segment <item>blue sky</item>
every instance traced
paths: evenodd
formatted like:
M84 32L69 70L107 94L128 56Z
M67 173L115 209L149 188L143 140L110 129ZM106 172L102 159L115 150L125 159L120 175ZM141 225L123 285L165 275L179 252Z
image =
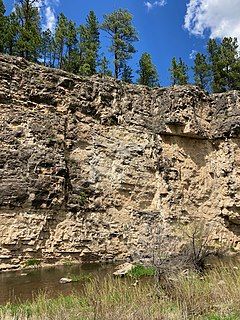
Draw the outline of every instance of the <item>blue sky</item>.
M59 0L42 0L45 4L45 9L44 13L45 17L44 25L53 28L57 16L59 12L63 12L68 18L74 20L78 25L84 23L86 16L90 10L94 10L100 22L102 21L103 14L111 12L119 8L124 8L129 10L133 15L134 25L138 31L140 40L136 45L137 52L129 63L135 71L138 69L138 60L143 52L149 52L158 70L160 78L160 84L163 86L169 85L169 73L168 71L172 57L182 58L190 67L194 61L189 57L196 51L203 51L209 36L222 38L224 36L236 36L240 40L240 0L161 0L157 1L153 0ZM102 51L107 54L107 47L108 41L107 36L102 33ZM3 0L8 11L12 10L14 0ZM109 61L111 56L108 53Z

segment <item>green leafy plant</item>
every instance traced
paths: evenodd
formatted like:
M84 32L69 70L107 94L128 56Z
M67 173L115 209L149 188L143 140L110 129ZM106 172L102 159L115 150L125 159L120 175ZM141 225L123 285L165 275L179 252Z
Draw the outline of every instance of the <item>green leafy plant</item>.
M41 264L41 260L34 258L30 258L32 259L28 259L25 263L26 268L27 267L32 267L30 266L34 267L39 266Z

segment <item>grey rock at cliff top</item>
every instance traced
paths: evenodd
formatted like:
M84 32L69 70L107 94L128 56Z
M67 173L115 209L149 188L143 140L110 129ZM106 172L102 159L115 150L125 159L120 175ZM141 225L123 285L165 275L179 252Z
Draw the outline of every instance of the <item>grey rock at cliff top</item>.
M240 92L208 95L195 86L183 86L151 89L141 86L123 84L110 78L98 77L82 78L57 70L50 69L29 63L23 59L0 55L0 141L1 145L0 158L0 269L18 268L28 259L34 257L51 263L69 258L81 261L117 260L149 257L149 251L162 221L166 222L168 235L175 231L177 223L186 223L201 216L222 226L225 239L231 240L236 250L240 250L239 242L240 228L240 138Z

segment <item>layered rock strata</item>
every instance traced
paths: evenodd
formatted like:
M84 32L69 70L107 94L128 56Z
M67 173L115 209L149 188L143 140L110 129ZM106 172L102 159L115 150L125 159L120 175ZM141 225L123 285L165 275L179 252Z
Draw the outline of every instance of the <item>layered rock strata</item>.
M0 225L0 270L19 267L32 257L51 263L72 259L80 261L123 260L147 256L148 250L158 226L165 222L169 234L179 223L184 225L200 217L216 222L223 228L225 237L232 241L234 250L240 250L240 137L240 92L208 95L195 86L182 86L150 89L144 86L130 85L104 77L81 78L64 72L35 65L20 58L0 56Z

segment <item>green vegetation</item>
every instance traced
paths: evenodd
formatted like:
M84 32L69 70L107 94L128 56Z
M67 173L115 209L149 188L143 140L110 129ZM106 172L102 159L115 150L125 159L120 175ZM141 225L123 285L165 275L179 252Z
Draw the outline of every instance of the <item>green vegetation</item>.
M81 26L80 27L80 40L81 38L80 45L80 62L79 73L82 75L91 75L96 74L97 70L98 58L98 52L100 47L99 32L99 23L95 14L92 10L90 12L86 20L86 24Z
M200 53L197 53L195 57L193 70L194 72L194 78L195 84L199 86L201 88L206 90L210 89L208 87L210 81L211 71L210 66L207 61L207 57L204 55Z
M68 275L68 279L69 277L72 281L73 282L81 282L90 281L92 279L92 275L90 274L81 274L79 275Z
M150 54L146 53L143 53L140 59L139 64L139 72L138 70L139 76L138 83L144 85L146 85L150 87L159 86L158 79L157 69L156 68L152 62Z
M240 90L240 59L237 38L226 37L220 42L218 42L214 39L210 39L208 43L208 49L212 79L212 83L211 84L213 92L222 92L235 89L236 90Z
M169 70L171 74L171 77L172 85L186 85L188 82L188 77L187 72L188 68L181 58L180 58L178 62L175 56L172 60L171 67Z
M15 5L16 20L18 24L17 31L16 41L15 45L17 50L20 55L28 60L33 61L37 61L38 55L38 51L41 45L41 31L40 22L41 18L36 4L40 1L36 0L18 0Z
M79 195L79 203L81 206L85 206L83 205L85 204L87 200L87 196L85 192L83 191L81 191Z
M240 270L235 266L231 264L225 265L221 264L207 272L204 276L190 272L186 275L185 273L179 273L170 277L163 283L161 283L158 290L153 284L153 280L139 280L138 285L133 285L131 278L114 278L110 277L103 279L96 279L86 282L82 293L74 293L68 296L60 296L49 300L46 295L41 295L34 299L34 301L16 305L10 304L0 307L0 318L3 320L12 319L16 319L20 320L27 319L31 320L36 319L57 320L70 319L81 320L86 319L91 320L95 319L108 320L118 319L121 320L159 319L168 320L236 320L240 318L240 307L239 303L240 289Z
M42 15L44 11L43 0L15 0L14 8L9 15L6 15L4 0L0 0L0 52L23 57L30 61L37 62L46 66L62 69L79 75L88 76L96 74L111 76L131 84L134 80L139 84L152 87L159 86L157 70L149 53L144 53L140 56L137 80L129 61L135 53L135 42L139 40L137 31L134 26L132 14L124 8L105 15L100 23L94 11L90 11L86 18L85 24L77 26L75 22L67 18L64 13L60 13L54 30L43 30L41 26ZM169 69L172 85L184 85L189 83L189 72L192 72L193 83L210 92L221 92L240 89L240 59L238 43L236 38L226 37L222 39L210 39L206 45L207 53L196 52L193 67L188 67L182 59L173 58ZM104 46L100 42L102 31L109 39L109 44ZM112 61L107 61L106 50L112 54Z
M156 272L156 269L154 267L148 266L148 267L141 265L136 265L128 274L128 276L130 276L134 278L139 278L147 276L154 276Z
M120 74L123 69L125 65L127 60L131 58L133 53L137 52L132 44L138 40L137 32L132 24L133 16L126 10L120 9L110 14L104 16L104 21L101 27L101 29L105 31L110 37L111 41L111 45L109 51L113 53L114 57L114 70L115 78L118 79Z
M6 34L5 33L5 28L6 24L5 19L4 13L5 15L5 8L4 4L2 0L0 0L0 35ZM4 39L1 35L0 40L0 52L3 52L4 46Z
M41 260L34 258L30 258L32 259L28 259L25 263L25 267L36 267L40 265L41 264Z

